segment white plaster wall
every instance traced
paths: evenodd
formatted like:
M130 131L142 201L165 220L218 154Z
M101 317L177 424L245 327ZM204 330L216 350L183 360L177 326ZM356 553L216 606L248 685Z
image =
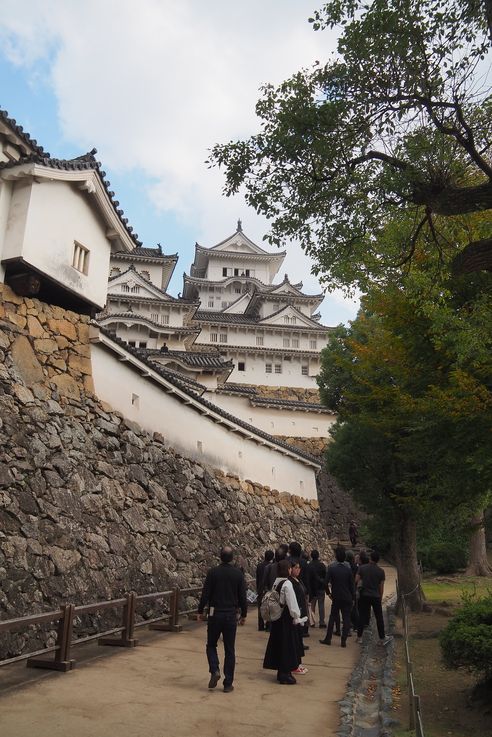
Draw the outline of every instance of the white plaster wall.
M148 272L151 282L160 289L166 286L168 281L168 268L163 269L161 265L153 263L145 263L137 259L133 262L127 259L120 259L116 256L111 256L110 273L113 268L119 268L121 273L127 272L132 263L135 267L135 270L139 273ZM144 273L145 278L149 278L145 275Z
M12 183L0 180L0 282L4 282L5 268L1 262L4 257L4 249L5 237L11 203Z
M44 181L40 182L20 182L15 184L11 202L9 220L5 237L4 258L23 257L26 262L79 295L102 308L106 301L107 282L109 271L110 244L105 235L106 227L89 203L88 195L65 181ZM84 274L72 267L73 254L75 240L90 251L88 274ZM25 217L25 228L21 227Z
M210 342L210 333L227 334L227 344L249 347L255 347L257 343L256 336L263 337L263 347L283 349L295 355L296 350L315 350L319 351L327 345L328 339L328 334L323 332L315 333L304 330L300 327L293 326L289 329L283 328L277 329L273 326L254 326L218 325L204 325L200 334L199 343L205 343ZM297 339L299 343L294 349L292 339ZM285 340L289 341L289 345L284 345ZM221 348L228 348L224 343Z
M206 276L207 279L213 281L219 281L225 278L223 274L223 268L233 269L239 269L239 275L248 268L250 271L250 275L258 279L267 284L271 282L269 270L268 262L251 261L246 257L240 261L236 259L221 258L215 259L210 255ZM227 275L234 276L234 271Z
M126 417L137 422L150 432L156 431L161 433L172 447L186 455L229 473L237 474L241 479L249 479L265 485L310 499L317 498L314 469L269 448L255 443L206 418L164 391L152 382L142 377L125 363L121 362L98 344L92 344L91 351L94 383L97 396L108 403Z
M320 414L298 410L279 409L251 406L249 398L219 393L206 392L205 397L225 410L264 431L276 436L307 437L311 438L328 437L330 428L336 421L336 416L329 414Z

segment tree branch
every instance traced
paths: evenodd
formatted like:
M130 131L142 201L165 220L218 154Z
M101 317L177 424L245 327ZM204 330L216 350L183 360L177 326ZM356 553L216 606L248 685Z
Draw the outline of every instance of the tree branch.
M363 163L370 160L380 160L400 170L405 170L409 167L408 163L379 151L370 150L365 154L347 161L350 168L355 168L359 163Z

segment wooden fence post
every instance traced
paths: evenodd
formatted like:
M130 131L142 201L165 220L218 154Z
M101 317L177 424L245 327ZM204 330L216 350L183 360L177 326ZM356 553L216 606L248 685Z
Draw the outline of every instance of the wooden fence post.
M134 638L135 608L136 610L136 596L135 592L125 593L126 602L123 608L122 623L123 630L120 637L103 637L98 639L98 644L104 646L134 647L138 644L138 640Z
M60 607L63 613L58 623L57 643L57 648L53 659L47 659L29 658L26 663L27 667L50 669L66 672L72 669L76 662L70 658L72 636L73 632L74 604L67 604Z

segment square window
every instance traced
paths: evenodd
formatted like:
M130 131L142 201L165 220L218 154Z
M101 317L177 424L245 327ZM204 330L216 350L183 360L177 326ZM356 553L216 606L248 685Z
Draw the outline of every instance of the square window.
M222 274L225 278L227 275L227 268L225 267L224 266L222 270Z
M290 347L290 339L288 338L283 338L283 347Z
M297 338L293 338L292 341L292 347L295 348L299 348L299 339Z
M218 343L218 334L216 333L211 333L210 336L210 342L216 343L217 341Z
M220 336L220 342L223 343L227 343L227 339L228 339L227 333L221 333Z
M166 325L170 324L169 323L169 315L167 315L161 314L160 319L161 324Z
M239 274L239 270L238 268L234 268L234 276L238 276Z
M256 336L256 345L259 346L263 346L264 344L264 337L262 336Z
M139 344L139 348L146 348L147 346L147 342L145 341L140 341Z
M271 374L272 372L272 364L270 363L266 363L265 366L265 372Z
M72 265L76 270L86 275L88 274L89 262L89 250L77 242L75 241L74 245Z
M244 372L245 370L245 362L238 362L238 371Z
M159 316L159 314L157 313L151 313L151 315L150 316L152 321L157 322L158 322Z
M310 349L317 349L317 341L312 339L310 341Z
M208 302L208 306L209 308L213 308L214 306L214 302L213 300L209 300Z
M301 374L307 376L308 374L308 367L307 365L303 365L301 368Z
M275 368L274 366L275 372L277 374L281 374L282 372L282 365L280 364L275 364Z
M134 341L128 341L128 345L132 347L135 347L136 346L136 342Z

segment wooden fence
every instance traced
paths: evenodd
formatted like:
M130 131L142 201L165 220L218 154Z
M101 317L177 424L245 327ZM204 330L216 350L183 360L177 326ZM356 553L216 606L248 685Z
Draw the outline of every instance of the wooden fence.
M150 630L179 631L183 628L179 624L180 617L196 613L196 609L180 610L180 596L196 594L201 591L201 587L181 589L175 588L171 590L139 595L131 592L118 599L77 606L65 604L56 610L8 620L0 621L0 632L12 632L43 623L57 623L57 639L53 646L5 659L0 661L0 667L26 659L28 667L45 668L66 672L74 667L75 661L72 657L72 648L96 639L99 645L126 647L134 647L139 643L134 634L136 629L148 626ZM121 609L121 625L105 631L88 636L74 638L74 620L83 615L98 613L105 610L118 610ZM140 603L168 602L168 611L154 618L136 621L136 609ZM52 658L40 657L54 653Z
M420 696L416 694L413 673L413 668L410 655L409 642L409 611L407 603L407 599L414 591L404 594L399 586L397 581L397 587L399 599L401 603L401 607L403 630L404 656L405 660L409 706L409 729L414 730L417 737L425 737L424 732L420 700Z

